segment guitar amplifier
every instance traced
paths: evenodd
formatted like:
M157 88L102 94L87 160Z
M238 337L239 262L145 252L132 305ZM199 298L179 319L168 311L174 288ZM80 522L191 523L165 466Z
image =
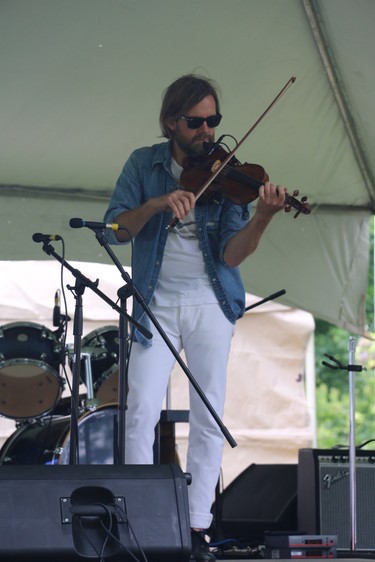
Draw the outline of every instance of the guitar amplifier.
M352 529L351 525L349 451L345 450L300 449L297 473L297 507L298 529L307 534L338 535L337 550L351 550ZM375 550L375 451L357 450L355 467L356 481L356 502L357 506L356 515L356 549L370 551Z

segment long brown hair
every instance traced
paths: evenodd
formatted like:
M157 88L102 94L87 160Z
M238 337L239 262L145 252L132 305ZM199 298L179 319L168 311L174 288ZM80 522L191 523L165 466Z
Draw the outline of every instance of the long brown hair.
M181 77L172 83L164 92L162 104L159 119L160 126L163 136L167 138L171 138L171 132L166 124L171 118L176 119L181 115L188 111L197 104L204 98L209 95L213 95L216 105L216 112L220 113L220 104L218 92L219 88L215 81L195 74L189 74Z

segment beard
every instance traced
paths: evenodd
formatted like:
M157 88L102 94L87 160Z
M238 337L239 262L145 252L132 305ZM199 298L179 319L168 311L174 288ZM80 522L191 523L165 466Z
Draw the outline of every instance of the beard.
M204 156L206 153L204 146L204 143L214 143L214 135L209 135L205 133L197 133L193 138L188 140L176 129L174 137L174 141L181 150L189 157Z

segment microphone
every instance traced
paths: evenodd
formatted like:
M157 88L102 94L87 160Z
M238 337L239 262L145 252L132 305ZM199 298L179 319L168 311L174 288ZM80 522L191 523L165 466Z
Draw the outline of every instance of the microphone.
M81 228L85 227L89 228L93 230L100 230L107 229L115 231L120 230L126 230L125 227L115 223L109 224L111 223L103 223L99 222L85 221L80 218L72 218L69 223L72 228Z
M60 296L60 292L59 289L58 289L55 294L54 302L53 315L53 326L57 326L56 327L60 326L61 318Z
M35 242L44 242L54 240L62 240L62 238L60 235L54 234L50 234L34 233L32 237L32 240Z
M220 144L223 139L226 135L221 135L217 141L213 143L209 142L203 142L203 148L205 152L205 155L208 156L210 155L216 150L220 147Z

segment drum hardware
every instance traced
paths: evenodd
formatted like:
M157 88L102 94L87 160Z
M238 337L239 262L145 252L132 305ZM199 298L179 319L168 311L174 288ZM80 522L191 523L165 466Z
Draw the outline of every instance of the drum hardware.
M94 393L94 388L92 375L91 360L91 353L82 352L80 356L84 358L85 372L87 393L87 397L85 401L85 408L90 411L94 411L99 405L99 400L95 398Z
M82 340L82 352L90 354L91 358L91 365L92 379L95 390L95 385L98 378L114 364L118 362L119 352L119 330L117 325L108 325L87 334Z
M108 325L89 333L82 339L81 360L81 380L85 384L87 391L87 398L85 402L86 409L90 410L95 408L100 404L106 404L118 401L118 372L119 340L118 327L114 325ZM68 353L71 357L72 353L71 346L68 346ZM72 361L70 357L69 362L71 369L73 368Z
M92 356L96 359L100 360L101 359L105 359L107 356L107 349L103 346L100 348L93 346L84 346L86 347L82 347L81 353L86 353Z
M52 453L54 458L56 457L59 458L64 454L64 447L56 447L56 448L50 451L46 450L45 449L45 453ZM56 464L55 462L54 464Z
M45 419L47 418L41 417L39 418L31 418L20 420L16 420L16 421L15 425L16 429L24 427L28 425L35 424L41 426L45 425Z
M81 356L81 380L86 386L88 393L87 400L93 400L103 381L103 374L110 370L112 366L118 364L119 350L119 340L118 327L114 325L108 325L89 333L82 339ZM73 370L72 359L70 356L69 363L72 371ZM68 352L71 357L72 354L72 347L68 346L69 350ZM105 403L116 401L117 395L110 400ZM99 403L104 403L101 399Z
M53 415L63 417L70 416L71 408L71 396L64 396L59 402L57 406L53 409ZM87 394L82 392L79 397L78 411L78 415L82 415L85 410L85 406L84 406ZM44 418L41 418L42 422Z

